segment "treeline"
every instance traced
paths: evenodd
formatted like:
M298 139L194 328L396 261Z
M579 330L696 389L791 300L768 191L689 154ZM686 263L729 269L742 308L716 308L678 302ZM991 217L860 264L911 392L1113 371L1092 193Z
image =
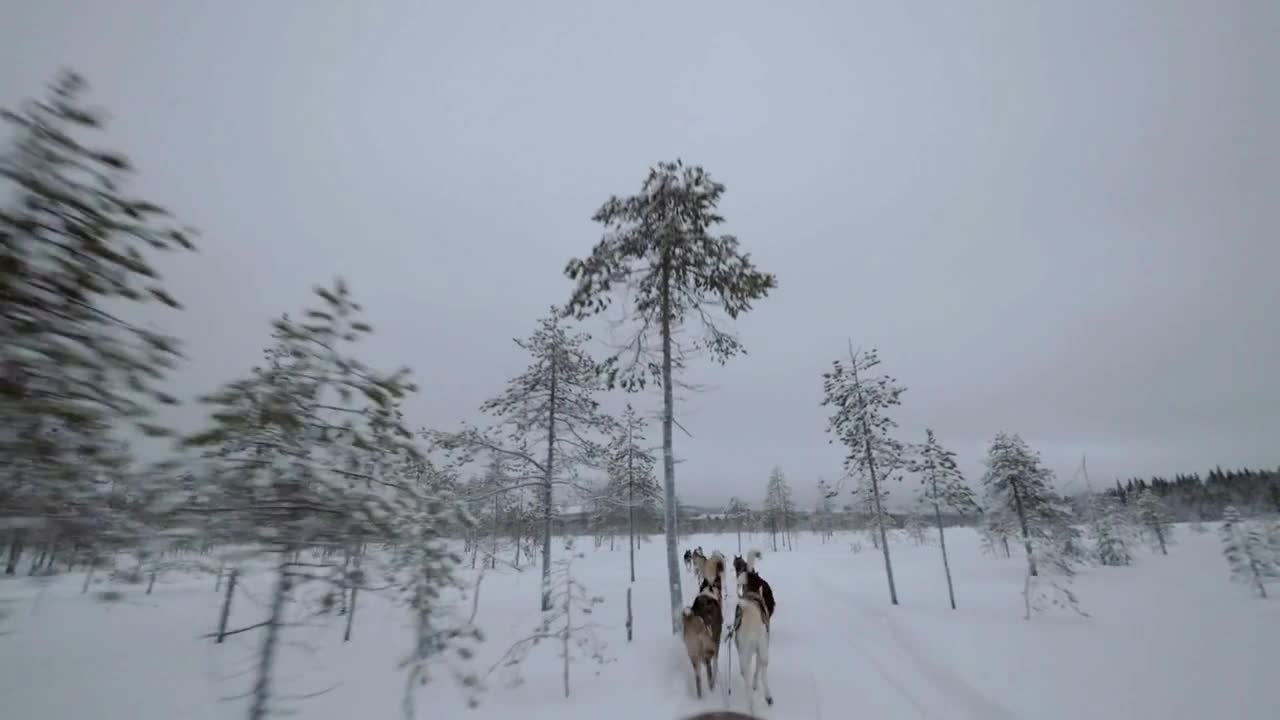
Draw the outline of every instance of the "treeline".
M1177 521L1218 521L1223 519L1226 509L1233 506L1246 515L1272 513L1280 513L1280 468L1273 470L1242 469L1225 471L1218 467L1208 472L1203 478L1197 473L1176 475L1171 479L1156 476L1148 479L1134 478L1122 483L1118 482L1108 493L1122 502L1127 502L1137 494L1150 490L1162 499Z

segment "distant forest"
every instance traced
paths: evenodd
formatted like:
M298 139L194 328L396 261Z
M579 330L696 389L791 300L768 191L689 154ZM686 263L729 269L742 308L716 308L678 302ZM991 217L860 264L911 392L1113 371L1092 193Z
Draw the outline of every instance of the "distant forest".
M1137 493L1150 489L1165 501L1166 506L1177 521L1220 520L1226 507L1234 506L1245 516L1261 513L1280 513L1280 468L1272 470L1224 470L1218 466L1203 478L1199 474L1177 475L1172 479L1153 477L1148 480L1133 478L1122 484L1118 480L1109 493L1126 503Z

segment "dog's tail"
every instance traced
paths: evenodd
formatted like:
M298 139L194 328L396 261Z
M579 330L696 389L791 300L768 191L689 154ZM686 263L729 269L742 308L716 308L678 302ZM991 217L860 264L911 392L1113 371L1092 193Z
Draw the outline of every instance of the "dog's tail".
M759 549L750 549L747 554L746 560L750 571L754 572L755 570L756 563L762 559L763 555Z
M680 609L675 613L676 621L682 625L686 622L688 618L692 617L694 614L691 608L686 607Z

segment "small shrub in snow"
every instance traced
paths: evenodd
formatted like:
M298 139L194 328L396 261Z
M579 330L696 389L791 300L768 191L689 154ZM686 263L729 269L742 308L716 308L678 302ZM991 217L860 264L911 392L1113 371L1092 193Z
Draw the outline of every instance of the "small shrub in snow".
M573 540L566 542L566 556L554 563L552 599L552 609L544 613L540 623L532 634L516 642L490 669L490 674L501 667L511 671L509 682L513 685L523 682L517 671L534 647L544 640L553 641L559 645L559 656L562 661L563 692L566 698L570 696L570 667L573 660L585 658L602 665L612 661L605 653L608 644L596 634L602 627L592 622L582 622L579 617L592 615L594 607L603 602L603 597L591 595L573 574L573 561L584 556L573 551Z
M916 512L909 512L905 517L903 525L903 531L906 536L914 545L919 546L926 544L928 540L928 527L922 515Z
M1089 528L1094 544L1096 560L1103 566L1122 566L1131 564L1133 560L1130 545L1133 532L1123 507L1115 496L1108 494L1096 494L1091 499L1091 513Z
M1274 524L1269 528L1262 523L1242 520L1234 506L1228 506L1224 512L1223 522L1219 531L1223 546L1223 552L1229 567L1232 580L1253 586L1263 598L1267 597L1265 584L1280 578L1280 540Z
M1032 573L1033 564L1028 560L1023 589L1025 613L1023 618L1028 621L1034 612L1043 612L1051 608L1068 609L1084 617L1090 616L1079 607L1079 600L1071 586L1075 573L1075 559L1069 554L1063 552L1061 547L1050 541L1037 539L1032 541L1032 555L1036 561L1034 567L1038 572Z
M1162 555L1167 555L1167 547L1172 541L1172 519L1162 500L1152 490L1145 490L1139 494L1135 507L1135 518L1145 537L1155 549L1159 549Z
M97 592L94 596L98 601L105 603L114 603L122 601L125 597L122 591L109 589Z

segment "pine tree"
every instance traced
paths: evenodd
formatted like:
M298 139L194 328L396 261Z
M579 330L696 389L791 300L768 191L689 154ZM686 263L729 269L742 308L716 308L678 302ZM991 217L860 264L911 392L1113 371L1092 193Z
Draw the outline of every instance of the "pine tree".
M6 465L0 473L0 518L25 518L15 529L6 571L12 574L25 544L23 525L47 527L46 539L128 537L137 531L120 526L133 520L128 512L110 512L98 481L121 475L129 463L128 449L117 433L132 430L156 437L172 434L153 420L154 409L178 402L160 387L181 356L176 339L132 322L117 314L151 302L176 310L181 305L166 291L152 262L156 253L176 249L193 250L192 232L177 225L164 209L127 191L135 170L124 154L96 146L91 133L104 127L104 113L85 105L86 81L75 72L63 72L53 81L46 96L13 111L0 109L0 117L14 131L11 151L0 155L0 364L0 454Z
M1034 566L1028 561L1025 572L1023 593L1025 604L1024 620L1030 620L1033 612L1038 612L1054 607L1069 609L1083 617L1090 615L1079 608L1079 599L1070 586L1075 574L1075 564L1077 560L1074 556L1063 552L1064 546L1051 536L1036 535L1031 538L1032 556L1037 562ZM1033 566L1038 570L1032 574Z
M1005 510L1007 518L1017 520L1017 530L1024 545L1030 574L1034 577L1038 572L1033 545L1036 539L1053 540L1069 552L1074 537L1069 515L1058 503L1051 488L1051 472L1041 465L1038 454L1031 450L1018 435L999 433L988 450L987 471L983 479L990 507Z
M887 375L874 376L869 373L880 364L875 349L859 354L850 347L850 360L847 365L838 360L833 363L833 370L823 374L825 396L822 405L834 408L827 430L848 449L844 463L847 474L865 479L874 510L873 519L876 525L884 560L891 604L898 604L886 531L882 497L884 481L906 467L906 447L890 435L897 425L888 415L888 411L899 403L899 397L906 389Z
M1150 489L1139 494L1135 506L1136 518L1144 533L1154 547L1158 548L1163 555L1167 555L1167 546L1172 539L1172 521L1162 500Z
M1224 516L1219 531L1223 546L1223 552L1228 564L1233 581L1251 585L1259 592L1260 597L1267 598L1266 583L1280 578L1280 557L1275 554L1275 538L1269 538L1261 523L1243 521L1234 506L1228 506L1224 511Z
M185 444L199 448L220 447L225 449L214 468L208 493L210 502L189 510L206 514L227 513L236 519L239 540L275 556L275 579L263 639L249 720L263 720L270 712L273 672L287 603L300 583L312 579L346 581L330 566L327 576L297 559L297 552L307 545L328 541L352 548L370 540L393 541L401 527L399 523L407 487L395 480L394 468L419 457L411 433L404 427L396 404L414 390L406 369L386 374L370 369L355 356L349 347L371 331L341 280L331 288L316 288L323 306L304 312L304 322L284 317L274 323L276 345L270 355L270 364L202 399L213 408L210 429L186 439Z
M644 447L646 424L628 402L607 451L609 483L605 493L611 506L625 510L629 539L630 579L635 582L636 519L639 514L642 521L647 521L649 513L658 505L661 498L661 490L656 481L654 456Z
M793 516L794 507L792 490L780 467L776 467L771 470L767 484L764 508L771 533L773 548L775 552L779 549L778 534L781 533L784 545L788 543Z
M679 160L653 166L639 194L625 198L611 197L592 217L607 230L588 258L570 260L564 272L576 285L565 312L581 319L608 309L615 289L626 290L636 330L628 343L605 362L607 384L631 391L642 389L650 378L660 384L663 394L663 476L668 578L673 634L680 631L675 618L682 605L673 434L675 422L674 393L675 374L685 368L689 348L680 346L676 335L692 323L700 326L700 345L719 363L744 351L743 344L710 314L714 306L734 320L778 285L774 275L758 271L733 235L713 235L712 230L723 221L716 208L726 188L697 166L685 167Z
M818 533L823 543L834 536L835 520L835 497L837 493L824 479L819 478L817 489L818 498L816 502L813 519L814 531Z
M912 470L920 475L922 483L920 501L932 508L937 528L951 607L956 608L954 592L946 546L942 512L943 507L962 515L975 515L981 512L973 492L966 482L956 462L954 453L942 447L931 429L926 429L926 443L920 447L918 456L912 464Z
M983 509L984 522L979 526L978 531L981 537L983 553L998 558L1002 553L1005 558L1011 558L1009 539L1014 534L1017 523L1016 517L1004 507L987 505Z
M750 527L752 513L748 505L736 496L731 498L726 509L726 520L730 522L735 531L737 542L737 552L742 553L742 540L741 536L744 529Z
M479 679L470 667L475 645L483 640L483 635L475 624L482 572L473 590L471 614L467 621L447 623L448 609L443 595L446 590L464 590L457 570L463 559L450 546L451 531L466 530L474 521L462 510L463 504L457 497L456 468L438 465L424 458L406 458L401 468L409 487L413 488L401 518L400 542L394 548L392 567L396 576L403 579L399 587L401 595L414 613L414 647L400 664L407 674L402 709L405 720L416 718L415 689L428 683L432 665L442 665L450 670L456 681L473 692L468 704L475 705L474 693L480 689Z
M601 410L595 396L602 389L595 364L585 347L591 336L584 333L569 334L554 307L528 339L514 341L533 359L526 371L509 381L504 393L483 403L481 410L497 418L505 438L471 429L456 434L436 436L446 447L471 452L482 451L505 456L518 475L513 478L512 490L534 483L540 490L542 561L541 606L545 611L551 607L552 531L555 514L554 487L573 483L572 473L581 466L602 467L605 463L605 449L598 437L613 430L614 421Z
M1097 561L1104 566L1124 566L1132 563L1132 555L1129 548L1130 538L1132 533L1125 508L1116 496L1099 492L1089 497L1090 507L1089 527L1093 538Z
M878 512L877 508L886 508L891 494L888 488L888 483L882 478L876 485L871 482L869 475L864 474L856 476L854 487L851 492L858 515L866 521L865 531L874 549L881 551L881 527L886 534L898 526L896 520L889 511Z

